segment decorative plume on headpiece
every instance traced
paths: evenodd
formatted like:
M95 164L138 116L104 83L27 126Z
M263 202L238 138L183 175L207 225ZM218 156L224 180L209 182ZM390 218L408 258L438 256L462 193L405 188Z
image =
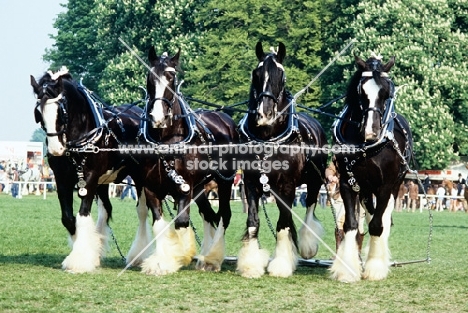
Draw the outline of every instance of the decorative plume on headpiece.
M51 76L51 79L56 80L63 75L68 74L69 72L68 68L66 66L62 66L57 72L54 73L50 70L46 72Z
M163 52L161 56L164 57L168 57L168 53L167 52Z
M383 57L379 54L380 55L376 55L375 52L372 51L371 53L371 57L372 57L380 61L381 61Z
M277 55L278 49L280 48L276 48L276 51L274 47L270 47L271 54L272 53L276 55Z

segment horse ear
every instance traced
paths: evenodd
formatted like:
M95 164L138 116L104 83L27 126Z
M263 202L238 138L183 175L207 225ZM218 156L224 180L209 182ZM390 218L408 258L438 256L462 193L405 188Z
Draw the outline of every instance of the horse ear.
M388 62L383 66L383 71L385 72L389 72L392 67L394 66L395 62L395 56L392 56Z
M285 45L281 42L279 42L278 50L277 55L277 57L276 57L279 63L282 63L286 55L286 49Z
M263 61L265 56L263 50L262 44L261 42L257 42L256 47L256 54L257 58L260 62Z
M30 74L30 79L31 85L33 88L33 90L36 95L39 94L40 90L40 88L34 77L31 75Z
M366 65L365 61L362 60L359 56L355 55L354 54L356 64L360 70L364 70L366 69Z
M171 58L171 61L176 65L180 64L179 63L180 53L181 52L180 48L179 48L177 53Z
M151 64L158 59L154 46L151 46L148 53L148 59L150 63Z

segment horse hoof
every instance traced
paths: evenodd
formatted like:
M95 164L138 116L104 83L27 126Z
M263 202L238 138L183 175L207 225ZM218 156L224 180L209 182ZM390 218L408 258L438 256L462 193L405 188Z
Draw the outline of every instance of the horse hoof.
M254 279L261 278L264 274L264 270L262 271L253 270L249 271L248 270L246 271L241 271L243 272L238 271L242 277L246 278L250 278Z
M199 262L198 264L197 262L196 268L197 270L215 272L219 272L221 268L222 267L218 264L212 264L203 262Z

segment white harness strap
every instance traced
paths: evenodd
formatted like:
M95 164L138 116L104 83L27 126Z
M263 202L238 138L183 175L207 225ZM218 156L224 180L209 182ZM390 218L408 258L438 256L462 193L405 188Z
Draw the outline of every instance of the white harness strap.
M372 71L366 71L362 73L362 77L373 77ZM381 72L380 77L389 77L388 73L384 72Z
M53 80L56 80L63 75L68 74L69 72L68 68L66 66L62 66L58 72L54 73L51 71L50 70L46 72L51 76L52 81Z
M279 63L275 60L274 61L277 67L283 71L284 71L284 69L283 65ZM259 67L263 66L263 61L259 63L257 67L257 68L261 68Z

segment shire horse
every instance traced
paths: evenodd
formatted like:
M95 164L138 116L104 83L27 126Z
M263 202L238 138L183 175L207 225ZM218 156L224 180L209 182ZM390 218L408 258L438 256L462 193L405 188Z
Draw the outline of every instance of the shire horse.
M177 81L176 70L179 64L180 49L172 58L165 53L159 57L156 53L154 47L150 47L148 57L151 68L147 76L147 92L148 98L145 110L145 117L141 132L147 142L157 148L165 146L173 152L164 153L154 156L146 156L140 161L144 184L149 206L153 213L153 231L156 238L156 248L153 254L142 263L142 272L153 275L164 275L175 272L183 266L189 265L196 252L194 233L190 225L190 204L193 198L204 221L204 237L196 268L203 270L219 271L224 260L225 246L224 234L231 220L230 198L231 188L236 170L230 167L229 154L221 154L216 151L209 151L208 146L213 144L218 145L236 144L239 140L235 122L225 113L201 110L193 111L178 90L180 86ZM204 185L211 180L215 180L218 186L219 204L218 213L214 212L206 196ZM161 205L167 195L174 197L177 215L173 220L174 228L164 218Z
M62 213L62 223L71 237L72 250L62 263L63 270L75 273L91 272L100 265L100 259L104 256L109 230L108 223L111 216L112 208L108 193L108 184L114 181L121 181L127 174L126 165L135 161L129 156L124 156L116 152L94 150L97 148L117 148L119 144L127 143L127 140L137 137L142 109L131 105L127 105L103 110L85 87L76 83L65 67L56 73L47 72L37 81L31 75L31 84L38 100L35 109L36 122L40 123L46 134L49 163L55 175L58 196ZM139 215L141 229L146 223L147 210L144 197L141 197L137 208ZM147 237L146 242L134 243L127 259L136 256L151 240ZM78 194L81 199L80 210L75 218L73 211L73 195L76 184L78 188ZM98 196L98 217L96 227L90 214L94 195ZM90 144L94 153L84 151ZM145 232L150 236L149 231Z
M283 43L279 43L278 52L264 53L261 42L256 44L256 54L259 63L252 73L249 103L249 111L240 122L239 129L242 141L257 145L264 151L255 155L248 155L244 160L244 166L253 165L249 168L244 168L244 180L248 205L248 216L242 247L239 253L237 271L244 277L256 278L264 275L266 266L270 275L280 277L290 277L296 269L298 257L298 249L302 257L307 259L311 258L317 253L319 238L324 231L314 212L316 207L318 194L323 182L327 159L327 153L321 153L320 147L326 144L326 136L319 122L305 113L297 113L291 96L285 87L286 75L282 64L286 54L286 49ZM271 192L274 196L279 210L279 217L276 228L277 242L273 259L268 263L268 251L259 248L258 235L260 225L258 211L260 197ZM293 221L291 208L295 197L295 189L302 184L307 184L306 216L298 235Z
M340 189L345 209L344 238L338 249L336 258L330 270L332 278L344 282L355 282L362 278L370 280L381 280L386 278L389 272L390 256L388 245L391 222L391 215L400 185L403 181L412 155L412 134L408 123L403 116L395 112L394 103L397 90L388 74L395 61L394 56L384 65L380 57L373 54L366 62L355 55L357 70L350 80L347 92L346 103L340 118L334 123L333 132L334 141L344 149L335 155L334 162L340 174ZM359 236L357 214L358 206L357 197L366 211L370 238L368 255L362 270L357 240Z

